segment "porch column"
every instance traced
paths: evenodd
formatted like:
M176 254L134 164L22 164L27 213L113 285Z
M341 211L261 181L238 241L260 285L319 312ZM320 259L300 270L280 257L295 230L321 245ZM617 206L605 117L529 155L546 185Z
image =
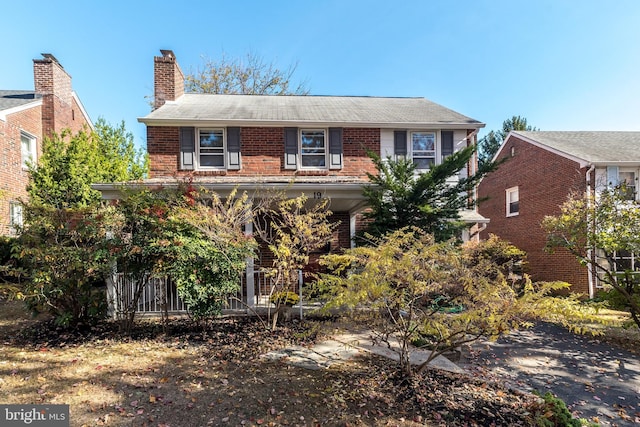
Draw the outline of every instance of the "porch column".
M353 211L355 212L350 212L350 218L349 216L350 224L349 223L350 230L350 247L353 248L355 247L356 227L357 212Z
M247 258L246 263L246 267L245 276L247 305L252 308L255 306L255 294L254 271L254 258L251 256ZM245 235L253 235L253 223L254 222L250 221L245 224Z

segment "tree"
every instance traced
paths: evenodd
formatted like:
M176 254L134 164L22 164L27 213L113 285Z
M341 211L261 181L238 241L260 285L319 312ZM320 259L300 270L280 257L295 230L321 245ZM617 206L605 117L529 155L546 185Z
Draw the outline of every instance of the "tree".
M604 190L597 196L572 195L561 207L561 211L558 215L545 217L542 224L547 233L547 246L551 251L555 248L565 248L579 260L581 264L590 266L600 281L611 287L615 294L629 311L635 324L640 328L640 276L637 271L617 258L616 254L632 253L636 254L640 253L640 203L627 199L627 192L623 185L617 188Z
M58 208L85 207L100 202L100 192L92 189L91 184L98 182L119 182L139 180L147 175L147 159L142 150L136 150L133 141L133 135L125 130L123 122L117 128L107 124L103 119L99 119L93 132L81 131L74 135L67 131L45 138L43 142L43 151L38 163L29 165L29 182L27 189L29 196L29 204L46 205Z
M176 283L179 294L197 321L220 314L229 297L236 296L241 289L241 274L246 268L247 258L254 257L257 246L254 237L245 235L243 227L253 220L253 212L246 192L238 196L235 189L224 201L217 194L201 190L196 192L187 190L187 204L179 206L170 218L174 225L173 240L169 248L171 256L167 263L165 270Z
M203 65L185 77L185 91L195 93L230 94L284 95L307 95L309 91L305 86L304 82L295 87L292 84L292 78L296 68L295 64L286 69L280 69L273 64L265 62L263 58L256 54L250 52L243 58L228 58L223 54L220 59L216 60L207 57L203 58Z
M101 119L96 125L95 132L81 131L74 135L68 130L44 139L42 155L38 163L29 165L28 201L23 202L24 224L21 228L15 251L20 262L26 269L27 282L24 291L28 304L35 312L51 312L61 324L72 325L91 320L100 314L104 306L105 297L96 290L110 267L103 247L106 230L105 214L100 207L100 193L90 187L93 182L108 182L141 179L147 171L144 155L133 147L133 136L125 131L123 124L114 129Z
M426 172L417 175L415 165L411 159L382 159L374 153L369 154L377 168L377 175L368 174L371 185L365 187L364 194L371 209L364 214L368 222L364 233L378 237L388 232L410 226L418 227L428 233L433 234L438 241L446 240L458 234L465 224L459 221L461 209L472 206L474 202L471 199L472 191L483 176L495 169L496 165L492 163L483 164L476 173L464 178L458 178L457 173L466 166L475 153L476 146L468 146L444 159L441 164L434 165Z
M320 275L318 286L328 300L325 310L339 309L351 316L364 316L364 322L378 338L398 352L401 370L409 375L413 373L410 356L414 347L430 348L431 353L427 360L417 368L419 373L438 355L484 336L494 338L538 318L560 322L582 332L580 321L595 321L593 312L581 305L577 297L561 298L549 296L551 292L567 288L570 284L557 282L534 284L527 280L522 292L517 294L498 268L490 268L476 256L480 252L496 258L511 258L515 252L510 245L493 245L488 248L472 248L474 254L462 249L452 240L437 242L433 236L415 228L406 228L395 231L375 240L376 245L348 249L342 254L333 254L322 257L321 262L328 267L329 273ZM504 254L497 253L495 249L506 250Z
M526 118L519 116L512 116L511 118L504 121L501 130L495 131L491 131L478 142L479 148L479 161L480 165L490 162L493 158L509 133L514 130L517 131L535 131L539 129L528 125Z
M287 296L289 292L294 291L297 282L298 272L308 265L311 252L324 246L330 242L334 231L340 223L328 221L332 213L327 207L329 200L325 199L317 203L311 203L305 194L289 200L284 194L277 194L267 198L257 210L256 219L256 233L267 245L274 257L273 264L268 273L275 285L271 289L270 298L276 305L272 326L276 327L279 314L285 307L288 300Z

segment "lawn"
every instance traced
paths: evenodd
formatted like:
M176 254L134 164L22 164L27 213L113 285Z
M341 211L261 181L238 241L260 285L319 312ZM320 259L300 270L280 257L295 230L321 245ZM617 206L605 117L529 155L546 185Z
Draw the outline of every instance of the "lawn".
M310 345L326 336L336 325L329 319L287 324L274 333L264 329L261 323L249 318L227 318L216 321L205 330L193 326L186 320L175 320L166 334L153 322L140 322L131 337L119 337L113 324L106 322L95 327L71 332L57 328L49 322L30 320L15 302L0 302L2 309L0 315L0 403L70 404L71 425L145 426L274 425L402 425L532 425L532 413L543 412L534 398L476 378L432 370L422 377L403 382L396 374L395 367L390 361L368 356L341 363L324 370L308 370L294 367L284 361L266 361L261 355L293 344Z

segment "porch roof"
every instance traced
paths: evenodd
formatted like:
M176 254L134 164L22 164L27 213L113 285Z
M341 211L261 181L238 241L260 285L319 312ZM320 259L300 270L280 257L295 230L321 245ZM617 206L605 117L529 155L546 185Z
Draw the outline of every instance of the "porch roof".
M363 195L363 187L369 182L356 177L343 176L339 177L311 176L299 177L284 176L234 177L223 177L194 177L192 185L214 191L223 197L235 189L241 192L247 192L250 197L258 199L270 191L284 191L287 197L296 197L304 193L310 199L319 199L330 198L329 208L335 212L358 212L366 206L366 201ZM140 189L145 188L152 189L175 188L182 182L174 180L156 178L137 182L117 183L99 183L91 186L102 193L102 198L108 200L123 198L125 189Z

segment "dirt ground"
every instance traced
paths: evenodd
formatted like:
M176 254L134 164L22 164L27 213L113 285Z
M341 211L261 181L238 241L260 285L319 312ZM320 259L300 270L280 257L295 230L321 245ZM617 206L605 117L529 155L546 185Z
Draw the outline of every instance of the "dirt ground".
M273 333L252 318L227 318L218 320L205 329L193 325L187 320L174 320L166 334L155 322L141 322L129 337L118 336L115 325L107 322L91 328L69 331L55 327L51 322L27 320L15 303L0 302L0 403L70 404L71 426L170 426L175 427L232 425L369 426L410 426L414 425L447 426L534 426L533 417L547 411L534 396L508 389L496 382L433 370L408 382L399 376L393 362L373 356L363 357L316 371L293 367L285 361L271 362L259 357L270 351L292 345L310 345L336 326L331 319L308 320L283 326Z

